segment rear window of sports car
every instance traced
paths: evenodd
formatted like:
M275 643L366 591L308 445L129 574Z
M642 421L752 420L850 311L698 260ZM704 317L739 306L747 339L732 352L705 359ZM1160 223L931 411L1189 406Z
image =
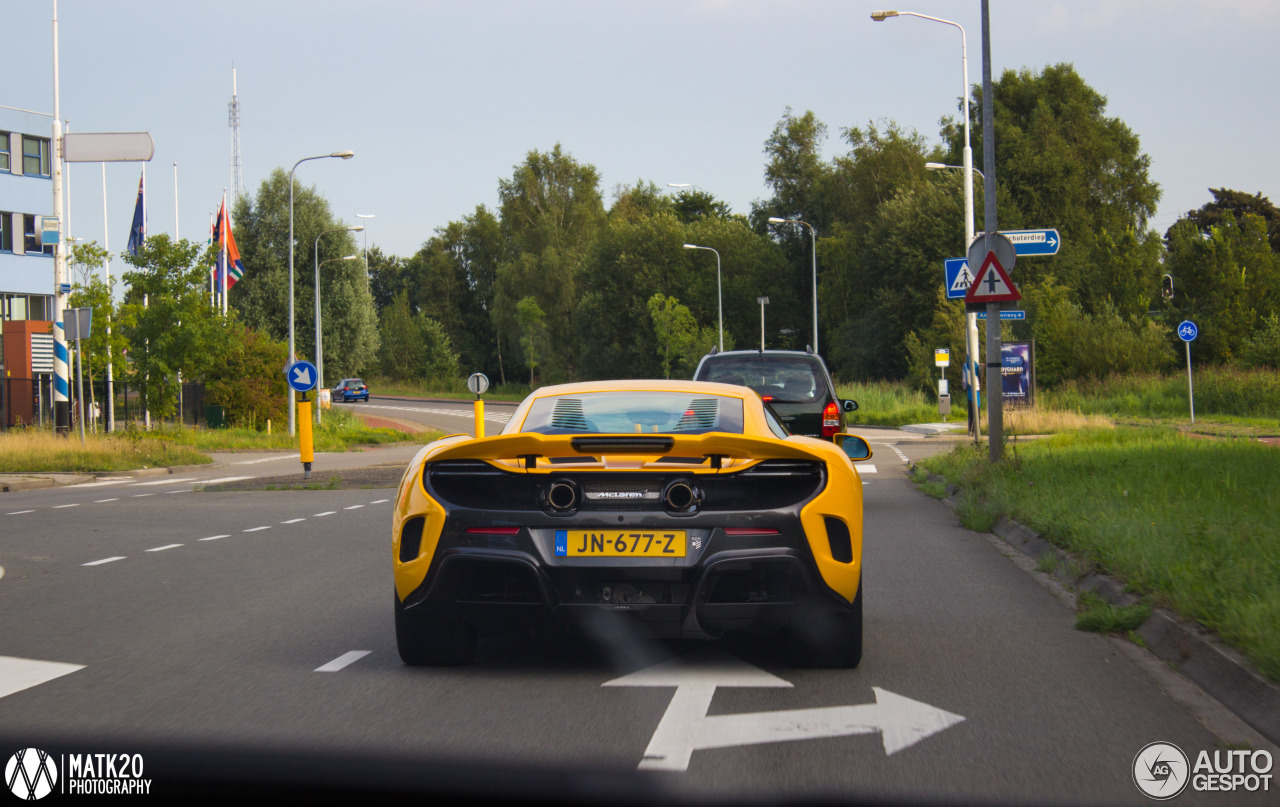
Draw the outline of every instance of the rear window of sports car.
M535 399L520 431L547 434L618 434L629 433L658 434L698 434L713 432L743 433L743 401L739 398L715 395L649 391L621 391L613 392L555 396Z

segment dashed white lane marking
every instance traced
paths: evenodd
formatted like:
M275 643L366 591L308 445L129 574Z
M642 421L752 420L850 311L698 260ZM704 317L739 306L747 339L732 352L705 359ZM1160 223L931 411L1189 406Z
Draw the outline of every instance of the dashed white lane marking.
M337 513L334 511L326 511L320 513L314 514L314 517L323 517Z
M55 506L51 509L62 509L81 506L79 503L73 503L71 504L67 504Z
M66 486L69 488L92 488L115 485L121 484L128 482L133 481L133 477L105 480Z
M151 552L157 552L164 551L169 549L176 548L183 546L184 545L179 543L175 543L152 548L144 551Z
M343 510L348 510L361 509L366 505L360 504L351 506L345 507L344 506Z
M140 494L134 494L132 497L136 498L143 497L153 496L155 494L149 493L144 493Z
M176 484L197 481L193 478L177 478L173 479L165 479L147 482L135 483L130 486L156 486Z
M298 518L285 521L281 522L283 524L292 524L301 522L307 520L304 516L303 518Z
M237 465L246 464L254 464L292 458L297 455L291 454L285 455L272 456L263 458L232 463Z
M210 541L222 539L230 536L226 534L216 535L204 538L199 539L197 540L204 541Z
M270 526L261 526L242 530L242 532L248 533L271 529Z
M188 488L188 489L173 491L167 491L166 494L174 494L187 493L194 492L194 489Z
M377 504L384 503L390 501L389 499L378 499L380 500L375 500L369 503L372 504Z
M336 672L346 667L371 653L371 651L363 650L357 651L350 651L327 663L316 669L315 672Z
M114 556L82 564L82 566L96 566L120 560L126 559L125 556Z
M200 480L200 484L209 485L239 481L256 478L253 476L231 476L229 477L218 478L206 480Z
M4 656L0 656L0 698L47 682L83 668L83 665Z
M116 501L120 501L118 497L114 498L110 498L101 500L95 500L94 503L107 503Z
M872 464L859 463L854 466L860 474L867 473L878 473L878 470L876 466Z
M6 515L17 515L31 513L36 511L34 510L25 510L21 511L15 511L7 513Z

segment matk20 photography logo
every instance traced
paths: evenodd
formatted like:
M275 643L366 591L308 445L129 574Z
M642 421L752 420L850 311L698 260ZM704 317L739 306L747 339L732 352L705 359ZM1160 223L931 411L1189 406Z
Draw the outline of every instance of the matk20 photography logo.
M55 792L66 795L117 795L148 794L152 780L143 778L144 764L141 754L64 754L56 757L36 747L17 750L8 760L4 769L4 781L9 790L20 799L36 800Z
M1213 751L1201 750L1193 764L1177 745L1166 742L1153 742L1142 748L1133 761L1132 772L1134 783L1143 794L1155 800L1171 799L1183 792L1189 784L1195 792L1269 791L1272 777L1273 758L1268 751L1231 750L1217 749Z

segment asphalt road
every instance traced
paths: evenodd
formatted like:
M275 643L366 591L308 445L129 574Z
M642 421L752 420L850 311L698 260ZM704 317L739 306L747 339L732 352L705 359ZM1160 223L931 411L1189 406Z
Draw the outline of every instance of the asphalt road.
M378 396L371 396L369 402L333 404L355 413L361 413L411 422L426 427L438 429L448 434L464 433L474 435L474 403L470 401L426 401ZM485 400L486 433L496 433L502 429L519 404L515 402L498 402Z
M640 777L686 797L919 799L1052 803L1147 803L1130 778L1134 755L1149 742L1172 741L1190 754L1240 741L1229 720L1212 731L1118 640L1076 632L1070 608L982 536L958 528L950 510L913 489L904 476L905 459L936 451L937 442L869 429L875 472L865 471L865 660L853 671L794 669L768 640L743 639L708 645L646 641L621 628L590 638L511 636L483 640L476 665L463 669L411 669L400 664L394 645L388 529L392 489L202 493L194 476L208 480L288 468L297 458L249 457L260 462L187 474L0 495L0 735L14 743L29 737L109 738L106 753L177 744L202 748L304 753L324 781L329 758L403 758L481 765L480 770L589 768ZM723 728L721 746L692 749L683 768L641 771L661 727L700 725ZM1274 795L1186 793L1177 803L1274 804ZM373 463L412 452L398 448L358 455L323 455L332 463ZM718 684L700 707L685 683ZM797 710L780 723L760 714L782 710Z

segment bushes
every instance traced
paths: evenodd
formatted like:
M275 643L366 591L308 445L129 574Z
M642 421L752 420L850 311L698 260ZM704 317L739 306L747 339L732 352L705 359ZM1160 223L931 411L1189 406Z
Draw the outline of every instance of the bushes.
M225 406L228 425L263 429L269 419L281 424L287 417L286 398L287 389L283 370L288 358L287 345L235 321L227 323L228 345L222 361L212 361L204 374L206 404Z

